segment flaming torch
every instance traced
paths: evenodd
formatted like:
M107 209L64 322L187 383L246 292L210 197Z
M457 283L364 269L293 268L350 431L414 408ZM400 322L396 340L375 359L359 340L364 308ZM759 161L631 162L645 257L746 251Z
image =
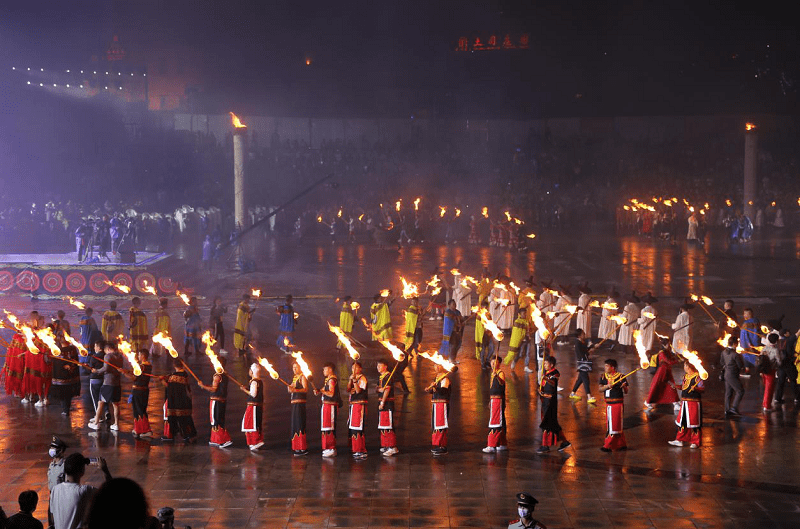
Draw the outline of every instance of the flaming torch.
M486 206L482 207L481 213L483 217L488 219L489 216L488 211L488 207L484 207Z
M450 374L455 372L459 369L456 365L442 357L437 351L432 354L427 352L423 352L419 354L419 356L426 358L434 363L440 365L447 371L442 374L435 380L431 386L434 386L444 378Z
M257 362L268 372L272 379L279 381L288 387L291 386L287 382L280 377L278 373L273 367L272 365L267 359L259 357Z
M491 333L495 340L500 341L504 340L504 333L493 320L489 319L487 309L475 306L471 309L481 321L485 329Z
M190 297L185 293L179 290L176 290L176 294L188 307L190 304Z
M392 370L386 383L387 386L390 383L399 363L405 359L405 353L400 349L389 341L383 340L379 342L386 348L390 351L396 363Z
M84 357L88 356L88 352L86 348L78 341L71 337L65 329L63 332L64 339L78 350L80 356Z
M153 342L160 345L166 349L173 358L178 358L178 352L175 348L169 336L162 332L159 332L152 337Z
M291 353L291 354L300 368L302 373L311 384L313 389L317 391L317 389L313 382L313 376L312 372L307 363L303 357L303 351L295 351Z
M151 294L157 297L158 297L158 294L154 286L150 286L146 280L144 280L143 283L143 289L142 287L143 292Z
M682 350L677 351L677 352L693 365L698 372L701 379L703 380L707 380L709 376L708 372L704 368L700 359L696 351Z
M426 282L426 284L434 289L430 293L431 296L435 296L442 290L440 285L441 281L438 275L434 275L430 281Z
M604 343L619 327L627 322L627 318L621 315L612 315L607 317L608 321L612 321L617 324L608 332L608 334L597 344L597 348Z
M442 206L439 206L440 212L440 218L444 217L445 214L447 210L447 208Z
M104 280L103 283L113 287L121 292L128 294L131 290L131 287L120 283L115 283L109 280Z
M348 336L338 327L332 325L328 323L329 330L336 335L339 340L344 346L348 352L352 360L357 360L360 358L360 354L353 346Z
M232 123L234 127L233 140L234 162L234 217L236 228L243 229L247 226L247 211L245 189L245 165L247 128L235 114L231 112Z
M218 374L222 374L225 371L219 360L217 354L213 351L212 346L217 342L211 336L210 330L206 330L202 336L202 341L205 345L205 353L208 357L212 364L215 370Z
M405 299L409 299L414 297L418 297L419 293L418 292L418 284L408 282L405 278L401 276L400 279L402 283L403 287L402 296Z
M395 210L400 213L402 204L402 199L399 199L395 204Z
M136 358L136 353L132 351L132 347L131 343L127 342L122 335L118 335L119 348L120 352L126 357L130 365L132 366L134 375L139 377L142 373L141 367L138 362Z
M647 348L643 340L643 332L637 329L633 331L633 335L635 342L635 346L639 357L641 369L647 369L650 363L647 354Z
M415 211L418 211L419 207L419 202L420 204L421 198L419 197L414 200L414 207Z
M529 306L532 310L532 320L537 329L540 333L542 338L546 340L550 335L551 333L543 319L541 310L533 304Z
M46 327L45 328L36 330L35 333L38 338L49 348L52 355L57 357L61 355L61 350L56 341L56 338L51 329L52 328Z
M81 302L70 296L68 298L69 303L74 306L81 310L85 309L85 304Z

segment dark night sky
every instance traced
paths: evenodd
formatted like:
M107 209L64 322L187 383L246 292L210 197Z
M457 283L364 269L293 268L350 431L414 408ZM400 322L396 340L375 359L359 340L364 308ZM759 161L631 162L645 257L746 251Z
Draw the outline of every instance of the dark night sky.
M6 73L13 64L52 67L83 61L107 46L111 31L132 33L152 42L181 43L197 50L205 78L205 102L209 107L235 105L243 110L308 115L343 113L354 115L405 115L422 111L429 115L496 116L664 114L698 114L764 111L795 113L799 44L790 7L774 8L763 2L698 6L693 1L672 3L587 1L538 2L511 0L464 2L418 0L357 2L236 0L82 1L5 0L0 6L0 61ZM458 37L495 33L530 34L530 50L465 53L453 52ZM304 66L307 53L314 59L311 67Z

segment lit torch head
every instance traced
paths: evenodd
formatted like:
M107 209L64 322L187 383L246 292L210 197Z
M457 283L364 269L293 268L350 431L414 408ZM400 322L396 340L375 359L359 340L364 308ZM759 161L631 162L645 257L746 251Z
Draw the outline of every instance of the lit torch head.
M408 282L405 278L401 276L400 278L403 286L402 296L404 299L408 299L419 296L418 289L418 284Z
M683 350L679 350L678 353L686 359L698 371L699 375L702 380L707 380L709 376L708 372L704 368L700 359L697 352L693 351Z
M190 298L186 293L179 291L181 290L176 290L176 294L188 307L190 304Z
M251 296L256 298L260 298L262 294L262 290L253 288L252 290L251 288Z
M212 338L209 330L206 330L202 337L202 341L205 345L205 353L208 357L212 364L215 370L218 374L222 374L225 371L219 360L217 354L213 351L212 347L216 342L216 340Z
M398 213L401 209L402 203L402 199L399 200L395 202L395 209Z
M383 340L379 342L384 346L384 347L390 351L395 361L400 362L405 358L405 353L399 348L387 340Z
M589 307L598 308L602 307L601 306L598 300L594 300L589 303Z
M35 331L36 336L49 348L52 355L55 356L61 356L61 351L56 341L55 335L53 333L51 327L44 327L46 328L39 329Z
M160 332L152 337L153 342L160 345L166 349L173 358L178 358L178 353L173 344L171 340L167 335L162 332Z
M459 208L455 208L455 215L456 217L460 217L461 213L461 210Z
M656 317L654 313L647 311L642 311L641 315L649 319L655 319Z
M452 371L455 366L452 362L448 361L437 352L433 352L432 354L425 352L421 352L420 356L424 357L441 366L448 371Z
M381 297L386 298L390 295L390 290L388 289L384 289L380 291L380 293Z
M767 334L770 332L768 327L765 325L761 325L760 329L763 334Z
M118 339L120 352L126 357L129 363L133 369L134 375L139 376L142 374L141 366L139 364L136 357L136 352L132 351L132 345L124 339L122 335L119 335Z
M536 234L534 233L532 233L525 236L530 239L534 239L536 236Z
M737 324L734 319L728 318L727 322L727 326L730 328L736 328L737 326Z
M303 375L308 379L312 378L312 373L307 363L303 357L303 351L295 351L291 353L291 354L300 368Z
M278 380L280 378L278 373L273 367L271 363L265 358L258 357L258 364L262 366L269 374L274 380Z
M483 324L485 329L490 331L496 341L501 341L504 339L504 334L502 330L498 327L496 323L489 318L487 309L483 308L482 307L479 311L477 306L472 308L473 312L475 312L480 319Z
M547 339L551 334L544 321L542 317L542 313L540 309L534 305L531 305L532 315L532 320L537 329L540 333L543 339Z
M618 315L613 315L608 317L609 320L614 322L618 325L622 325L626 323L627 322L627 318L621 315L616 314Z
M421 198L419 197L414 200L414 207L415 211L418 211L418 207L421 200Z
M439 206L440 212L440 218L444 216L446 212L447 208L442 206Z
M600 306L604 309L611 310L618 310L618 304L613 302L605 302Z
M68 299L70 304L82 310L85 309L85 304L81 302L70 296Z
M143 286L142 290L146 293L151 294L157 297L158 296L157 292L153 286L149 285L148 281L144 280L143 282Z
M706 296L701 296L701 299L704 304L708 306L714 305L713 304L713 300Z
M86 348L78 341L71 337L65 329L63 332L64 339L78 350L79 355L84 357L88 356L88 352Z
M243 124L239 118L233 112L229 112L231 116L233 126L238 129L245 128L247 128L245 124Z
M332 325L328 323L329 330L336 335L339 340L345 347L350 355L351 359L356 360L360 359L360 354L353 346L350 340L344 332L338 327Z
M731 336L731 334L727 332L725 332L724 336L721 338L717 340L717 343L724 348L728 347L728 341Z
M40 349L35 345L34 338L35 334L33 329L26 325L24 325L19 329L25 338L27 348L31 353L36 354L40 353Z
M107 280L104 280L104 283L124 293L130 293L131 289L130 286L125 285L120 283L115 283L111 281Z
M643 369L647 369L649 366L649 359L647 355L647 348L643 340L643 333L638 329L633 331L633 335L635 342L635 346L639 357L640 363L640 367Z
M481 211L481 213L483 217L488 219L489 214L488 213L488 207L483 207Z

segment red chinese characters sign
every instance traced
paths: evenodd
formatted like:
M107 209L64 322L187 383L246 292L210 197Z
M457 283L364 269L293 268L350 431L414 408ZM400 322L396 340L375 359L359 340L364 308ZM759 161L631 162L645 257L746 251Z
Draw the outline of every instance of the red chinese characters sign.
M474 35L469 37L465 36L459 37L455 47L455 51L460 52L490 51L499 50L525 50L529 49L529 34L523 33L518 35L506 34L488 34Z

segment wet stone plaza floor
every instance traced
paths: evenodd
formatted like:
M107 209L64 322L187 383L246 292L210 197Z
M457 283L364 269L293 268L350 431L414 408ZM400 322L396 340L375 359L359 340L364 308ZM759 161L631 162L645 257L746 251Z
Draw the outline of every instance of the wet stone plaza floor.
M703 400L703 445L697 450L668 446L677 431L671 405L646 411L643 405L651 377L646 371L633 374L623 414L629 451L607 454L599 451L605 432L604 406L566 398L577 375L572 346L555 347L564 389L559 395L559 420L573 446L562 453L535 454L541 437L535 375L504 367L507 377L508 452L486 455L488 376L474 359L473 326L468 326L453 387L448 454L435 459L430 452L430 396L422 390L434 379L431 362L415 359L404 374L412 393L397 395L395 421L400 454L390 458L380 456L376 398L372 392L367 425L368 460L355 462L349 455L345 407L338 417L338 458L324 459L320 456L319 402L309 397L308 414L309 456L294 458L290 449L289 397L283 386L267 379L264 421L265 449L250 453L239 427L246 397L230 386L227 425L235 443L229 450L208 447L208 393L194 391L194 420L201 436L195 446L133 439L131 409L125 402L131 384L123 382L122 431L91 431L85 426L92 413L86 383L68 418L54 404L42 410L2 395L0 404L0 506L15 513L18 492L31 487L43 498L37 513L42 520L47 498L47 446L54 433L88 457L105 456L113 475L131 477L145 488L153 511L166 505L176 509L176 525L197 528L265 527L503 527L516 516L515 494L525 490L540 500L534 515L550 528L612 527L678 528L753 527L787 528L800 526L800 462L797 423L799 409L787 394L786 403L767 415L761 412L762 385L758 377L743 380L746 391L739 420L725 419L716 363L719 353L710 319L696 308L694 334L702 358L711 373ZM435 265L447 271L460 261L462 271L476 276L484 266L511 276L520 284L528 275L574 285L587 280L597 294L614 284L621 293L651 291L661 300L657 307L664 319L673 320L684 295L694 291L717 300L735 299L738 312L750 305L762 321L786 314L784 324L796 332L799 325L800 238L790 234L764 234L747 246L730 246L714 231L704 247L668 244L632 236L575 234L538 237L531 252L517 254L494 249L463 246L426 246L395 251L360 245L331 245L327 242L270 241L260 252L259 273L240 276L223 273L200 294L204 322L212 296L221 294L229 308L224 324L230 341L238 296L250 287L261 286L269 297L293 293L300 318L295 338L320 381L322 363L334 359L340 379L347 379L347 366L324 322L338 320L337 296L354 295L367 311L371 295L383 288L399 288L399 275L414 281L428 280ZM271 360L284 378L291 376L289 361L274 345L277 332L276 300L261 300L252 325L258 352ZM21 314L34 307L49 317L63 302L3 296L0 307ZM617 358L624 373L637 366L636 356L604 348L596 357L592 384L596 384L603 358ZM162 432L163 388L152 386L149 416L157 438ZM377 380L376 359L386 354L371 344L362 355L371 390ZM423 350L438 349L442 322L425 320ZM180 300L170 299L174 337L183 335ZM207 359L193 357L188 365L208 383L212 373ZM230 354L228 369L237 380L246 380L246 363ZM402 298L392 308L395 339L403 335ZM90 467L85 482L100 484L101 472ZM369 333L357 325L354 337L367 343ZM155 373L167 372L165 358L154 362ZM152 323L155 299L144 302ZM106 300L94 300L95 313L105 310ZM78 315L67 316L76 325Z

